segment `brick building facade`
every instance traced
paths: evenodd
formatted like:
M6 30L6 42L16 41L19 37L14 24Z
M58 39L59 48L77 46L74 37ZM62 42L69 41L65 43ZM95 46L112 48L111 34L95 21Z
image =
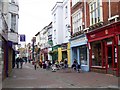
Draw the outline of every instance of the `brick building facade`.
M87 66L89 69L87 70L101 72L111 74L115 74L113 75L119 76L120 70L120 56L119 58L120 50L119 52L120 46L120 1L111 1L111 0L107 2L103 0L82 0L71 0L71 31L72 35L70 40L71 44L71 52L73 52L73 55L71 53L71 56L75 56L74 54L77 54L76 57L71 57L72 59L76 58L81 65L81 69L82 68L82 59L81 52L79 51L83 50L80 48L84 46L87 48L86 52L87 58L84 58L85 57L83 54L84 61L86 59L87 62L90 62L83 65L83 66ZM82 18L82 30L81 28L76 31L75 33L74 24L74 20L73 16L76 11L80 9L81 10ZM87 41L87 43L84 42L80 40L81 41L76 41L78 42L77 45L75 46L76 43L73 44L73 41L81 38L80 35L86 35L87 37L87 39L83 41ZM77 2L72 5L72 3L73 3L72 1Z

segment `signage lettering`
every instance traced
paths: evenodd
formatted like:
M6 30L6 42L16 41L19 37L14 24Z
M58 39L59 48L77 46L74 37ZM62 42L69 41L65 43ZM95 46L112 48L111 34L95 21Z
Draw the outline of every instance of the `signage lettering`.
M107 45L111 45L112 43L112 41L108 42L107 41Z
M108 34L108 30L105 30L105 34Z
M92 38L96 37L95 36L95 34L89 36Z
M71 44L78 42L82 42L86 40L86 37L82 38L81 38L71 41Z

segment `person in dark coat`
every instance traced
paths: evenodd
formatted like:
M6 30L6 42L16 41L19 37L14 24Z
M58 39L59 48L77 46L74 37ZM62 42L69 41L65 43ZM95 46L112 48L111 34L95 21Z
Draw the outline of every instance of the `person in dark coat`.
M20 57L19 62L20 60L20 68L22 69L23 64L24 60Z
M16 65L18 69L19 67L20 57L19 59L19 56L16 60Z

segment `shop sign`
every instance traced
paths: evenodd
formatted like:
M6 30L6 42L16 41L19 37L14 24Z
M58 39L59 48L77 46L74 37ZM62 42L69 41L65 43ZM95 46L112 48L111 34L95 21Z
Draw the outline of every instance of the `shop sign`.
M105 34L108 34L108 30L105 30Z
M119 38L118 45L120 45L120 35Z
M93 34L89 36L91 37L92 38L93 38L97 35Z
M117 63L117 49L115 47L115 63Z
M86 37L82 38L79 38L72 41L71 40L71 44L76 44L74 43L82 42L86 41Z
M20 35L20 40L21 42L25 42L25 35Z
M108 42L107 41L107 45L111 45L112 43L112 41Z

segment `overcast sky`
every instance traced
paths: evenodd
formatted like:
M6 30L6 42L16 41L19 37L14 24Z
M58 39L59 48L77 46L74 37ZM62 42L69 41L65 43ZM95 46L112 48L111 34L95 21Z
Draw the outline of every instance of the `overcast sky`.
M54 6L57 1L64 1L62 0L19 0L19 22L18 33L21 34L25 34L26 36L26 43L32 42L31 41L32 37L34 37L36 33L40 31L41 29L42 31L42 28L50 23L52 19L51 18L51 10Z

